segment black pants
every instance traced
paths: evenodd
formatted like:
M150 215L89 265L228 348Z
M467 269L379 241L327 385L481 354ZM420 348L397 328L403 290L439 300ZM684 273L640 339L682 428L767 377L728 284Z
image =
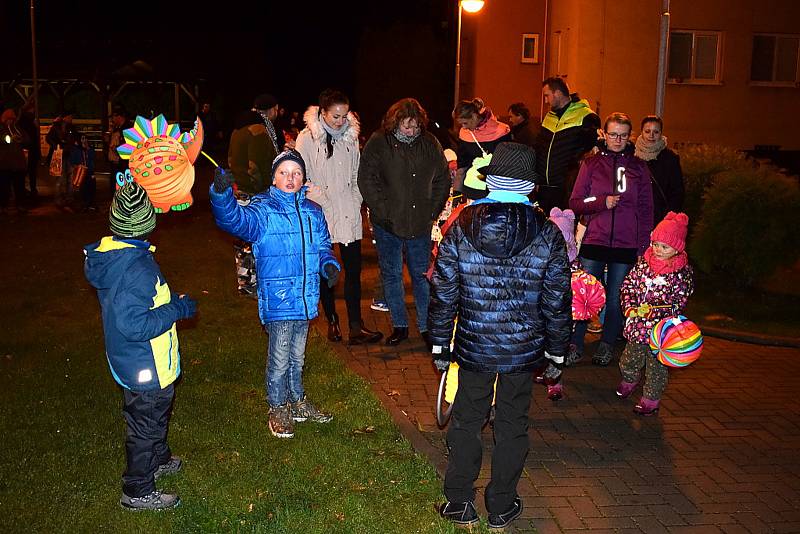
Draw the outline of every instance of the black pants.
M38 170L41 159L41 154L29 152L27 164L27 170L29 181L29 187L31 195L34 196L38 195L37 182Z
M458 389L454 403L452 417L447 435L449 458L444 485L444 492L449 502L466 502L474 499L473 485L479 474L482 458L481 427L491 407L495 377L497 377L494 429L495 444L492 456L491 479L485 491L486 508L491 513L503 513L509 509L517 495L516 489L529 448L528 425L532 386L532 372L505 374L477 373L460 368Z
M7 207L11 194L11 189L13 188L15 199L15 205L21 207L25 205L25 194L24 183L26 171L10 171L2 170L0 173L0 207Z
M348 244L338 244L343 267L344 281L344 296L346 304L349 324L351 328L361 323L361 262L361 241L358 240ZM328 288L326 279L321 276L320 287L320 299L326 318L330 319L336 311L334 289Z
M124 399L123 413L127 424L126 443L125 441L127 467L123 477L123 492L130 497L141 497L155 490L154 474L159 465L167 462L172 455L167 442L168 427L174 395L174 385L171 384L164 389L144 392L138 392L123 389Z

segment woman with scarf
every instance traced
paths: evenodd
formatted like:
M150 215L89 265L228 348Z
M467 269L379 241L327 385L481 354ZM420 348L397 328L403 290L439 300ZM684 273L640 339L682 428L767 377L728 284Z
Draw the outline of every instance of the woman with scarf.
M428 119L427 114L418 101L412 98L405 98L392 105L384 116L382 128L375 132L365 145L358 176L359 188L370 211L385 296L394 329L385 342L389 345L396 345L408 338L409 325L403 282L403 251L411 279L417 315L416 320L421 337L430 346L427 323L430 288L425 275L431 251L431 230L447 200L451 183L447 163L441 146L433 134L427 131Z
M477 168L490 164L488 155L493 153L497 145L502 142L512 141L512 134L509 126L504 123L497 121L493 113L479 97L468 101L464 100L460 101L454 109L452 115L455 122L460 127L457 150L457 167L456 180L454 184L454 197L461 193L468 199L477 199L485 197L488 193L484 181L478 179ZM475 158L481 158L478 162Z
M338 244L345 275L344 286L344 295L348 313L349 337L348 343L352 345L374 343L382 338L384 334L365 328L361 315L361 253L362 223L361 211L362 197L358 187L359 151L359 121L350 110L349 99L340 91L328 89L319 94L319 106L310 106L304 116L306 127L297 137L296 149L301 154L306 165L309 187L307 197L322 206L332 242ZM340 341L342 337L335 305L334 289L320 283L320 300L329 325L328 338L332 341Z
M677 213L682 211L685 190L682 171L679 156L673 151L667 147L667 137L662 135L663 127L663 122L661 118L655 115L645 116L641 123L641 133L635 141L635 155L647 163L653 178L653 221L660 221L664 218L667 212L672 211Z

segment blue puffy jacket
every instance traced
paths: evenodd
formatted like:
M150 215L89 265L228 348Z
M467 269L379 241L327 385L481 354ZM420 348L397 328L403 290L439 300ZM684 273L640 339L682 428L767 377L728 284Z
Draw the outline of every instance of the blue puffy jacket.
M446 234L440 244L433 274L428 321L429 331L433 345L448 346L453 332L454 320L458 316L453 356L460 366L474 372L506 373L530 371L544 364L545 350L558 362L567 354L571 325L571 302L570 275L564 238L556 225L546 219L541 211L527 203L493 202L490 197L465 208Z
M179 346L175 322L185 315L185 306L170 290L152 254L155 248L145 241L106 237L84 248L86 257L84 269L87 280L96 288L101 307L107 359L114 379L122 386L133 391L148 391L162 389L175 381L181 372Z
M266 192L253 196L249 205L241 206L237 203L230 187L221 193L216 192L212 184L210 191L212 210L218 226L222 229L252 244L257 269L259 316L262 323L290 320L310 320L318 315L319 288L320 272L324 272L324 266L330 263L340 269L339 265L332 253L330 237L321 206L305 198L306 186L296 193L285 193L272 185Z

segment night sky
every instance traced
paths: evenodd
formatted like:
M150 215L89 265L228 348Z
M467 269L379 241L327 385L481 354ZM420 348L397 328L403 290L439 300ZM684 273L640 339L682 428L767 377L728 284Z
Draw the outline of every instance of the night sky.
M359 111L368 129L376 127L383 112L393 101L406 96L417 96L435 121L449 121L453 78L456 0L405 0L401 2L318 2L298 1L224 2L226 9L199 11L182 9L178 3L144 2L139 10L130 2L36 2L36 23L39 78L76 78L111 83L121 79L177 80L200 86L201 98L210 100L224 121L251 104L253 97L261 92L272 92L288 110L304 110L325 87L339 87L350 96L354 110ZM31 77L29 1L5 0L0 3L0 31L13 45L0 63L0 81Z

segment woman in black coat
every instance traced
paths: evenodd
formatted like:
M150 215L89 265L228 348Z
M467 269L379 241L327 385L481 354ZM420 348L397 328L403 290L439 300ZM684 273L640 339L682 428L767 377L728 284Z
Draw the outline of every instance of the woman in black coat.
M641 123L641 133L635 143L635 155L647 163L653 178L653 224L660 222L668 211L681 212L684 199L684 181L679 156L673 151L667 147L667 138L662 135L663 127L663 122L661 118L655 115L645 116Z

